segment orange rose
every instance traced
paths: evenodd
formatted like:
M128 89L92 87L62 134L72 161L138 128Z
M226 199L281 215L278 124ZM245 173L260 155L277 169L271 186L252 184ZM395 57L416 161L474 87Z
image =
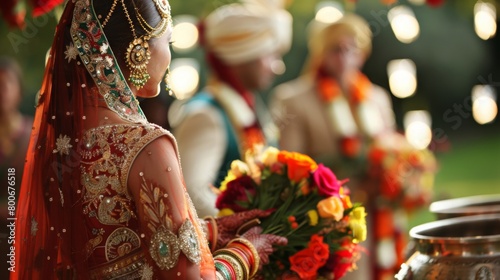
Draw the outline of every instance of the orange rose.
M281 151L278 155L278 161L282 163L287 165L288 169L288 178L294 182L298 182L302 179L309 178L311 172L316 170L317 166L316 162L308 156L306 155L294 152Z
M320 201L317 205L318 212L321 218L332 218L336 221L338 221L342 219L344 210L343 204L340 198L335 196L334 196L327 198Z
M289 258L291 266L291 270L295 272L299 275L300 279L316 279L317 271L319 267L318 261L315 259L313 250L309 248L300 251L295 254Z

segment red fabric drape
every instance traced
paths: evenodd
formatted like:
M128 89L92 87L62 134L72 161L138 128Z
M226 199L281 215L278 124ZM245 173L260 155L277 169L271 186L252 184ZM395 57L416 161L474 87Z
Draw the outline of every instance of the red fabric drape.
M84 235L84 223L71 223L72 217L81 215L82 211L81 202L75 192L74 178L80 178L80 170L74 167L79 166L80 158L78 151L70 149L68 154L62 154L57 151L57 139L65 136L71 139L71 143L75 146L75 139L81 139L82 128L83 96L89 94L85 85L93 83L91 78L79 60L68 61L64 52L71 41L69 32L75 3L69 1L57 29L46 67L35 116L20 192L16 214L16 228L15 245L16 265L15 272L11 274L11 279L74 279L72 275L75 268L85 273L86 262L85 253L73 248L83 248L88 237ZM80 274L77 279L86 279L86 275Z

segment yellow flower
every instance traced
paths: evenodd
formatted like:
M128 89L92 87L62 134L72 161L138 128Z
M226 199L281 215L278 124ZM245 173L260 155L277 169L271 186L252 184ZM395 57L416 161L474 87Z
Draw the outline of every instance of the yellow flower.
M366 215L365 207L361 206L359 206L352 210L350 214L350 219L363 220L361 221L366 222L365 218L367 214Z
M244 175L249 174L250 171L248 166L245 162L238 160L234 160L231 164L231 171L234 175L237 179L238 178Z
M320 201L317 205L317 209L320 217L325 218L332 218L336 221L342 220L344 209L342 201L338 197L334 196L331 197L327 198Z
M307 214L309 218L309 225L314 226L316 226L318 223L318 218L319 220L318 214L316 210L309 210L307 213Z
M227 186L227 184L231 181L235 180L237 178L230 170L224 180L225 181L222 181L219 189L221 192L226 190Z
M366 240L367 234L367 228L366 224L362 224L357 222L350 222L350 228L352 229L353 235L353 241L354 243L358 243L363 241Z
M267 166L271 166L275 163L277 162L278 158L279 151L277 148L273 147L268 147L262 154L260 159L263 164Z
M357 243L366 240L367 233L367 229L365 216L366 216L365 208L363 207L357 207L350 213L349 218L349 225L352 230L353 234L353 242Z
M229 216L235 213L234 212L234 211L228 208L223 208L225 209L220 210L217 215L217 217L220 217Z

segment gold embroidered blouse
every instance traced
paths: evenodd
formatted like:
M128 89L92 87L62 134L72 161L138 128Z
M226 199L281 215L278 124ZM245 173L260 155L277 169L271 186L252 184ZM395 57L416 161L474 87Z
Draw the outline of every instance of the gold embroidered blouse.
M140 202L135 201L127 186L128 177L133 163L137 156L149 143L162 136L172 137L169 132L155 125L118 124L98 127L86 131L80 143L79 149L81 157L81 184L77 191L82 198L83 210L82 222L86 223L88 239L85 249L91 271L91 279L112 279L126 277L126 279L152 279L155 269L170 269L176 265L181 250L192 263L200 263L200 239L193 226L193 222L188 218L179 228L164 222L169 220L167 212L168 207L163 201L164 190L144 182L141 189ZM145 233L141 232L136 203L143 204L148 222L147 226L151 231L151 240L145 239ZM160 208L155 209L154 204Z

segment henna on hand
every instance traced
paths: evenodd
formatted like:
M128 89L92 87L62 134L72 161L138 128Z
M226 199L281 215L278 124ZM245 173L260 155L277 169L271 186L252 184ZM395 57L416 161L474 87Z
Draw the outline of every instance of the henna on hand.
M246 223L254 219L263 218L268 216L272 213L269 211L255 209L253 210L236 213L232 215L219 218L216 219L217 229L218 233L216 249L224 248L230 240L235 238L240 228Z
M258 253L260 258L259 269L260 270L262 266L269 263L269 255L273 253L274 249L273 250L273 245L283 246L287 244L288 240L284 237L268 234L262 234L262 228L258 227L254 227L249 230L240 237L245 238L251 242L254 246Z

